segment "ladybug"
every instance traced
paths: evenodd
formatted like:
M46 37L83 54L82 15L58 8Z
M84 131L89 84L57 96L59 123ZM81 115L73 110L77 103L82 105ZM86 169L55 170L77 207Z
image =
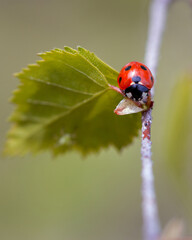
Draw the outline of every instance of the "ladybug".
M143 64L139 62L131 62L127 64L121 69L117 80L121 93L134 101L142 103L146 103L151 100L151 95L150 90L153 86L154 82L154 79L152 74L148 67Z

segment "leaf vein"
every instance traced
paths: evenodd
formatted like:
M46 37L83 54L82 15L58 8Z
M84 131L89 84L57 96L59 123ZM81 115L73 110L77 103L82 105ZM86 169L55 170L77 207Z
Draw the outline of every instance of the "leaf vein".
M65 90L70 91L77 93L84 94L84 95L88 95L92 96L94 94L87 92L81 91L74 89L62 86L62 85L47 81L46 81L36 78L29 76L27 77L25 77L25 79L29 79L29 80L38 82L48 85L55 87L57 87Z
M58 59L54 59L55 61L60 62L61 62L67 66L73 69L82 74L94 82L94 83L103 88L106 86L102 85L96 81L88 75L77 68L74 67L69 64L68 64L63 61ZM96 67L95 67L99 72L100 73L101 73ZM88 62L89 64L93 66L93 65Z
M69 109L71 108L70 106L62 105L56 103L45 101L31 99L27 99L27 103L39 105L46 106L54 107L59 108Z
M82 105L87 103L93 100L97 97L103 94L108 90L110 89L108 88L109 89L105 89L99 92L93 96L72 107L72 108L65 112L61 113L62 114L55 116L57 117L52 118L46 122L43 123L40 127L40 128L48 126L53 123L57 121L57 120L66 116L76 109ZM26 140L27 139L34 136L37 133L39 133L39 127L38 125L36 129L34 133L33 131L33 134L26 136Z

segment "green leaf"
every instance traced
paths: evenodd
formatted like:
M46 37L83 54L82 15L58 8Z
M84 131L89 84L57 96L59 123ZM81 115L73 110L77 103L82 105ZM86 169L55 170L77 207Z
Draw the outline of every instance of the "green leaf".
M78 150L84 154L98 150L103 147L107 147L112 145L119 149L129 144L133 141L133 137L137 136L140 128L140 114L134 114L127 116L116 116L113 111L118 103L123 98L120 94L110 88L109 84L117 85L117 80L118 72L113 69L102 61L92 53L80 47L76 50L65 46L65 50L56 49L38 55L43 59L32 65L30 65L20 73L16 75L20 80L20 85L13 95L12 102L16 104L16 108L11 117L13 125L8 134L8 138L5 150L7 154L23 154L27 152L37 152L41 150L50 150L55 154L59 154L73 149Z
M166 121L166 131L164 141L167 150L166 152L167 156L166 160L167 160L168 165L177 178L182 177L186 170L187 162L189 160L191 160L191 153L192 131L192 93L192 76L185 76L177 84L172 93L170 97L170 102L169 109L167 113Z

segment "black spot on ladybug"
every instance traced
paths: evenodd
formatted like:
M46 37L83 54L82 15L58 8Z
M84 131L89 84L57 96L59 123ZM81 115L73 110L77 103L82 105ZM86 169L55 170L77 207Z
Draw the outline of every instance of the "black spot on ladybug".
M125 71L127 71L131 69L131 66L129 66L125 68Z
M142 65L140 66L143 70L147 70L148 69L144 66Z
M152 75L151 78L152 83L154 81Z
M134 76L132 79L133 82L137 83L141 81L141 78L138 76Z
M137 87L137 89L141 92L148 92L150 90L148 88L142 85L138 84Z
M119 77L119 83L121 83L122 77Z

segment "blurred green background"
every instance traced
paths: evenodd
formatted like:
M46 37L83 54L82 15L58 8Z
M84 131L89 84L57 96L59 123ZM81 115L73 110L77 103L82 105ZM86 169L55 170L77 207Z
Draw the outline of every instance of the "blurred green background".
M44 240L61 239L74 240L141 239L142 222L141 209L141 186L140 139L135 139L133 145L119 153L111 148L90 156L85 159L75 153L70 153L54 159L47 153L41 155L10 158L1 157L0 166L0 240ZM36 53L67 45L73 47L80 45L94 52L103 60L118 70L129 61L143 61L147 34L149 1L143 0L121 0L117 1L89 0L0 0L0 27L1 31L0 44L1 61L0 114L0 144L2 149L5 141L6 133L10 126L7 120L14 107L8 101L11 96L11 92L18 86L18 80L13 77L13 73L18 72L29 63L33 63L38 59ZM172 217L178 217L184 219L186 226L186 234L192 235L192 180L191 176L192 164L191 144L192 140L192 132L185 123L178 121L177 127L184 128L187 133L187 137L179 136L184 144L174 146L172 151L179 154L167 153L167 139L173 142L177 136L176 128L173 140L167 133L175 120L169 114L170 101L174 106L173 92L177 83L186 72L190 72L192 67L192 11L187 4L183 1L174 3L170 10L161 52L157 78L152 134L155 183L161 221L163 227ZM179 173L174 168L180 168Z

